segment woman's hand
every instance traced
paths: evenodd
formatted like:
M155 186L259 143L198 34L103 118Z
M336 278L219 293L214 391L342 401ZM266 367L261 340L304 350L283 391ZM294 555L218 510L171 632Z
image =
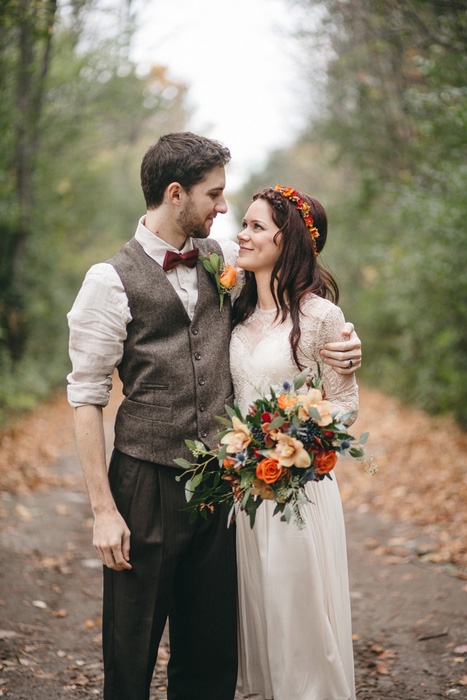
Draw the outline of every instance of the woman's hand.
M344 326L342 333L345 339L343 341L327 343L320 352L325 363L333 367L338 374L351 374L361 367L362 361L361 341L355 331L352 323L348 322Z

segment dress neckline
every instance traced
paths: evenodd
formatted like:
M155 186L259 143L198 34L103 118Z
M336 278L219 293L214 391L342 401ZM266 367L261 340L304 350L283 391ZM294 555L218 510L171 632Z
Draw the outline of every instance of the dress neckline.
M265 310L266 309L262 309L257 306L256 307L256 311L260 313L261 314L270 314L275 313L277 312L277 308Z

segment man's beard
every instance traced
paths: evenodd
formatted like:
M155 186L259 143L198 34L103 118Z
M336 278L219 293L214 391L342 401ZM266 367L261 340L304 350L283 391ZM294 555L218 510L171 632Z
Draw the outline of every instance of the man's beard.
M177 219L178 224L187 237L192 237L205 238L209 236L210 232L210 228L207 224L207 220L202 221L195 207L190 200L190 201L180 213Z

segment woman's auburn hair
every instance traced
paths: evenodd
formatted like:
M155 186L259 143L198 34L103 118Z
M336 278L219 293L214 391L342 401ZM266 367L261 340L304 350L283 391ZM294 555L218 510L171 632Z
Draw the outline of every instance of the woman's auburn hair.
M275 236L275 243L282 246L271 275L270 288L277 307L276 319L280 316L283 323L289 313L292 320L292 329L289 337L294 360L299 370L304 367L297 356L301 334L300 324L301 302L307 294L313 293L320 297L329 299L336 304L339 298L339 287L332 275L319 264L315 255L310 234L301 213L292 202L283 196L280 191L270 188L265 188L254 195L252 200L263 199L270 205L273 220L279 229ZM255 277L252 272L245 271L245 283L233 306L233 327L244 321L254 312L257 302L257 290ZM316 199L299 191L298 194L310 205L310 211L319 234L315 244L319 254L324 247L327 236L327 217L323 205ZM280 237L280 243L276 240Z

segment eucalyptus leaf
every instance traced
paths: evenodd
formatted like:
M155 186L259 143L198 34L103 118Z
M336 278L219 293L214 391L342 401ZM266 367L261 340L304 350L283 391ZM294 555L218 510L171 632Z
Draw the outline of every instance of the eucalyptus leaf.
M281 521L283 521L289 523L292 516L292 510L289 504L286 504L283 513L281 517Z
M191 489L194 491L198 485L202 482L203 478L203 474L199 473L201 474L197 474L191 478L190 482L191 484Z
M191 479L186 482L185 487L185 497L187 502L188 502L192 499L193 495L192 483Z
M364 432L360 437L359 441L360 445L364 445L367 441L369 436L369 433L368 432Z
M224 425L230 428L231 429L232 428L232 424L230 420L227 418L220 416L214 416L215 419L223 425Z
M185 459L181 458L176 458L172 460L179 466L185 469L192 469L193 465Z
M355 411L351 411L344 414L340 415L339 416L339 423L342 424L343 424L355 414Z
M314 406L309 406L308 409L309 416L314 420L321 421L321 416L318 411Z
M272 430L281 427L285 421L285 418L281 416L278 416L271 422L269 426L269 430Z
M294 390L296 391L302 387L305 383L308 377L310 372L310 368L306 368L301 372L295 376L293 386L294 384Z

